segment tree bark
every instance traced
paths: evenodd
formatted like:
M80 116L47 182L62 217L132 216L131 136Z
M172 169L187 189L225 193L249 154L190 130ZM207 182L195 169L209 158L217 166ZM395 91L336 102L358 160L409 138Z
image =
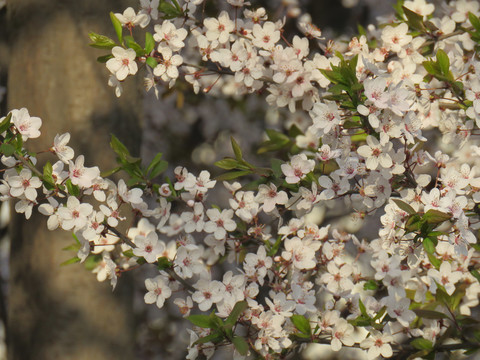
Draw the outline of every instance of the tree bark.
M85 154L86 166L98 165L102 171L112 169L115 163L114 156L108 145L111 132L116 134L134 152L138 153L140 134L138 121L140 113L140 95L135 80L127 79L124 96L119 100L114 96L114 90L107 85L108 73L104 65L96 62L97 57L109 53L88 47L88 32L92 31L116 38L109 19L109 11L122 12L128 6L125 1L105 0L14 0L7 2L7 11L10 47L10 61L8 77L8 109L26 107L32 116L39 116L43 122L41 138L27 142L28 148L34 151L45 150L52 146L54 135L69 131L72 135L71 146L75 149L76 155ZM120 279L118 288L112 293L109 283L98 283L95 277L80 264L59 267L61 263L75 254L61 249L73 243L72 233L61 230L51 232L46 229L46 218L35 211L29 222L21 215L14 215L11 225L11 244L8 322L8 359L76 359L133 359L134 333L131 286L126 286L124 278Z

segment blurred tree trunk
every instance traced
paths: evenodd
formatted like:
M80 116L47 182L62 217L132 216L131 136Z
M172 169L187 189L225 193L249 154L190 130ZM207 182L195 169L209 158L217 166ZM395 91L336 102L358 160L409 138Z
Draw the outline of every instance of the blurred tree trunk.
M114 94L114 90L107 85L108 74L104 65L96 62L96 58L107 53L89 47L88 31L92 31L114 37L108 11L121 12L128 6L125 1L111 0L7 0L7 10L10 50L10 61L8 77L8 109L26 107L32 116L39 116L43 122L41 139L29 141L29 148L33 151L45 150L52 146L56 133L70 132L76 155L84 154L87 166L98 165L103 171L114 167L114 156L108 145L111 132L115 133L134 153L138 153L140 134L138 120L141 108L139 98L140 94L133 79L128 79L124 95L119 101ZM59 267L60 263L74 255L61 249L73 243L72 233L61 230L51 232L46 229L46 218L35 211L28 222L22 215L13 217L11 225L11 245L8 323L8 347L9 359L73 359L78 360L133 359L134 330L132 314L132 292L124 277L113 294L108 282L98 283L95 277L80 264Z

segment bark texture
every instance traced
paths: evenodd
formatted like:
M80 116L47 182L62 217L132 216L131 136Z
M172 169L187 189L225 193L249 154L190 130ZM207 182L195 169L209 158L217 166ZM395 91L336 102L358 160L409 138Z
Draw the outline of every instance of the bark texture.
M114 155L108 146L110 133L115 133L133 152L138 154L139 138L140 93L133 79L127 79L124 96L118 100L107 83L108 74L105 66L96 62L96 57L109 53L89 47L88 31L92 31L115 38L108 11L121 12L129 5L135 6L136 2L108 0L7 0L7 14L10 50L8 78L8 109L26 107L32 116L39 116L43 122L41 139L27 142L29 149L36 151L48 149L57 133L70 132L72 136L71 144L77 155L85 154L86 166L98 165L103 171L114 167ZM51 232L46 229L46 218L35 211L30 221L25 221L23 216L14 215L11 225L11 263L8 318L8 359L72 359L76 360L133 359L134 332L132 314L132 291L122 278L118 287L113 293L108 283L98 283L93 275L80 264L59 267L60 263L74 255L61 249L73 243L71 233L61 230Z

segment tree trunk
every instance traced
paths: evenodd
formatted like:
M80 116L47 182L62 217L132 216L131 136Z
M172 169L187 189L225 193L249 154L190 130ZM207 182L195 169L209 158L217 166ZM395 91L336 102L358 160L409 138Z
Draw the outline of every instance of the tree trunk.
M114 96L114 90L107 85L108 74L104 65L96 62L97 57L109 53L88 47L88 32L92 31L115 38L108 11L121 12L128 6L125 1L105 0L14 0L7 2L7 11L10 47L10 63L8 77L8 109L26 107L32 116L39 116L43 122L41 138L26 143L31 151L45 150L52 146L54 135L69 131L72 135L71 146L76 150L76 156L84 153L87 166L98 165L103 172L114 167L114 155L108 146L110 133L115 133L134 153L138 151L140 135L138 120L140 109L139 92L134 79L127 79L124 97L119 100ZM73 243L71 232L60 230L49 232L46 227L46 218L35 211L29 222L21 215L14 216L11 225L11 247L8 322L8 359L73 359L78 360L133 359L134 336L131 286L126 285L124 276L119 281L119 287L112 293L109 283L98 283L95 277L80 264L58 267L62 262L73 256L72 252L61 249Z

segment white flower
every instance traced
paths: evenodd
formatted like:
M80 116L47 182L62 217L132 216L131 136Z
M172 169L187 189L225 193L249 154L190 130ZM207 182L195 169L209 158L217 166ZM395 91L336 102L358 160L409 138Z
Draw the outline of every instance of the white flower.
M33 176L32 172L29 169L23 168L18 176L13 176L8 178L8 183L10 186L10 195L14 197L19 197L23 194L26 198L26 199L34 202L36 200L37 194L36 188L42 187L42 182L37 176Z
M272 183L267 185L263 184L259 185L259 191L255 198L256 201L263 204L262 210L266 212L272 212L277 204L281 205L285 205L288 201L288 194L284 191L277 191L277 187Z
M229 40L230 34L234 29L235 27L234 21L230 20L228 13L226 11L222 11L217 18L206 18L204 21L205 28L207 29L206 34L207 39L210 41L218 40L219 44L223 44Z
M262 26L258 24L254 24L252 30L253 39L252 41L253 45L267 50L271 50L274 46L280 39L280 31L276 27L275 23L268 21Z
M148 26L148 18L147 14L140 12L137 15L132 7L128 7L123 13L124 14L116 13L115 15L120 22L124 27L131 28L135 27L136 25L140 25L143 29L147 24Z
M455 289L455 285L462 277L462 273L459 271L452 271L452 266L448 261L444 261L441 265L439 270L433 269L428 270L428 276L444 287L446 292L450 295L454 294Z
M100 176L100 171L98 167L89 167L91 168L84 167L84 155L79 155L76 160L74 164L70 159L69 164L69 177L73 185L77 185L81 188L86 188L90 187L95 179Z
M217 303L223 300L223 294L225 287L222 283L216 280L212 281L204 279L200 279L195 285L197 291L192 294L192 300L199 304L199 308L201 311L205 311L209 310L214 303Z
M387 26L383 29L381 37L384 44L387 49L396 52L400 52L401 49L407 45L412 41L412 36L407 34L408 32L408 26L406 23L402 23L395 27Z
M366 140L368 145L363 145L359 147L357 151L359 155L363 156L366 160L366 168L373 170L377 169L379 165L384 168L390 168L393 164L389 151L392 149L393 145L390 141L383 147L378 140L374 136L368 135Z
M42 124L41 118L35 117L31 117L27 109L25 108L18 109L20 110L15 109L11 111L12 116L11 120L20 134L21 134L24 141L30 138L36 138L40 136L40 132L39 130Z
M394 342L393 341L393 337L391 335L375 330L370 330L370 335L360 343L360 347L364 349L369 349L367 354L369 359L373 359L379 356L386 358L391 357L393 353L390 343Z
M166 299L170 297L172 293L171 289L167 285L168 281L161 275L159 275L154 278L147 278L145 281L145 286L148 291L144 296L144 300L146 304L151 304L155 303L158 308L162 308Z
M163 60L153 69L153 73L155 76L162 77L162 80L166 81L176 79L179 75L178 68L183 62L183 57L177 54L173 55L172 50L168 47L161 47L157 50L162 54Z
M66 206L60 207L57 212L60 219L60 226L65 230L75 229L73 230L76 231L82 228L87 224L87 220L90 215L93 211L92 205L85 203L81 203L77 198L73 196L69 196L67 201Z
M132 250L135 256L143 257L148 263L154 263L160 256L165 250L165 246L163 242L159 241L157 233L153 231L145 235L137 235L134 240L137 247Z
M155 41L160 43L159 46L159 52L161 48L170 48L171 51L178 51L184 47L185 45L183 41L187 35L187 30L183 28L177 29L173 23L166 19L161 25L155 25L154 29L155 33L153 36Z
M283 173L286 177L286 182L290 184L298 183L302 179L309 173L314 169L315 164L314 160L307 159L306 155L302 153L302 154L298 155L294 155L291 159L290 164L282 164L281 169Z
M109 77L108 81L108 85L115 88L115 93L116 97L120 97L123 92L123 88L122 83L118 80L116 76L111 74Z
M73 159L74 155L74 151L71 147L67 146L67 145L70 140L70 132L69 134L68 132L61 135L56 135L54 139L54 144L52 148L51 149L58 157L61 161L67 164L68 164L71 159Z
M355 343L354 336L354 329L352 325L348 323L345 319L341 318L336 322L331 332L332 337L331 342L331 347L333 351L338 351L342 348L342 344L346 346L351 346Z
M323 103L317 102L314 106L310 113L311 118L312 116L314 126L316 129L321 130L322 135L328 133L338 125L341 121L340 113L337 106L334 102Z
M136 55L135 50L131 49L132 48L124 49L116 45L112 50L113 58L109 59L106 63L106 65L109 71L116 76L116 78L120 81L124 80L128 75L133 75L137 73L138 69L137 63L135 61Z
M205 212L210 220L205 224L204 229L207 233L212 233L218 241L219 240L225 238L227 234L227 231L234 231L236 228L236 223L232 220L233 214L233 209L224 210L220 213L219 209L209 209Z

